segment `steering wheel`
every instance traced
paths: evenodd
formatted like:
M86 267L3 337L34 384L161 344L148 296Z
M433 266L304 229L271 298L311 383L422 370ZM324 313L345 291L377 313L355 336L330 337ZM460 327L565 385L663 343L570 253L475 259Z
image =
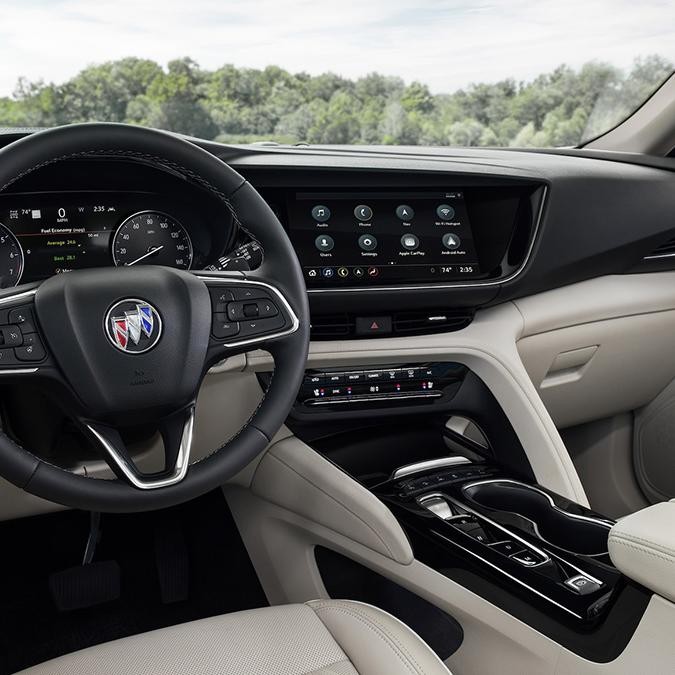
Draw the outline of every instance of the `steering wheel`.
M248 182L224 162L188 141L164 132L116 124L83 124L52 129L25 137L0 151L0 192L41 167L72 159L103 158L134 160L164 167L216 196L231 213L235 224L249 233L265 250L264 264L254 272L192 272L157 266L139 266L87 269L56 275L39 284L25 285L0 292L0 325L6 342L0 350L0 379L37 380L57 393L63 408L101 452L117 478L105 479L83 476L48 463L0 431L0 475L29 493L70 507L107 512L130 512L156 509L187 501L220 485L262 452L285 420L303 378L309 339L309 309L301 268L288 237L272 210ZM255 347L264 347L274 358L274 373L262 401L241 430L205 458L190 464L196 396L203 378L213 363ZM139 472L119 431L140 423L152 423L161 433L164 449L164 470L151 474Z

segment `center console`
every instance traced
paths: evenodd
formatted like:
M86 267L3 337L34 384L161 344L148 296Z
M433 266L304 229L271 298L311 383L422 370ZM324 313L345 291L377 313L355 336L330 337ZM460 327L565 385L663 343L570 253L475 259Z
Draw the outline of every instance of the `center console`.
M407 536L416 559L580 655L598 663L616 659L632 637L652 595L615 568L608 554L608 537L614 521L539 485L510 421L486 385L468 367L452 362L408 362L378 366L366 365L308 371L296 404L287 422L294 434L359 482L388 507ZM332 557L330 575L338 574L344 562Z

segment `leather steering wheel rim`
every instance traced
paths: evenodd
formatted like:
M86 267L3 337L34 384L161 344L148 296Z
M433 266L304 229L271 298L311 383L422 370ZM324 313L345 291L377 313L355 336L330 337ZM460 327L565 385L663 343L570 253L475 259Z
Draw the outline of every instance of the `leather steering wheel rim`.
M274 374L260 404L240 431L205 458L191 464L183 480L175 484L151 490L140 490L118 478L110 480L85 477L48 463L21 446L4 432L0 432L0 475L22 489L39 497L75 508L107 512L131 512L158 509L184 502L218 487L237 473L266 448L287 417L304 374L309 340L309 309L302 271L289 239L274 213L253 187L237 172L215 156L182 138L160 131L118 124L84 124L56 128L34 134L11 144L0 151L0 193L18 180L43 167L66 160L101 158L122 159L155 164L179 174L217 197L231 212L235 223L260 243L265 253L265 261L259 270L245 278L272 280L298 319L296 329L282 340L266 346L275 359ZM22 293L22 286L0 293L0 301Z

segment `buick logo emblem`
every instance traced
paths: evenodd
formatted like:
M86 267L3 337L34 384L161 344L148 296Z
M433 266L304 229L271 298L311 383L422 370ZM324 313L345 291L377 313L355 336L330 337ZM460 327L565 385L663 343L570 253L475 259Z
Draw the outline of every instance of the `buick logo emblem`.
M162 330L162 324L160 316L156 309L146 301L138 299L126 299L116 303L108 310L105 320L105 332L111 343L118 349L126 353L137 354L145 352L155 346L160 338Z

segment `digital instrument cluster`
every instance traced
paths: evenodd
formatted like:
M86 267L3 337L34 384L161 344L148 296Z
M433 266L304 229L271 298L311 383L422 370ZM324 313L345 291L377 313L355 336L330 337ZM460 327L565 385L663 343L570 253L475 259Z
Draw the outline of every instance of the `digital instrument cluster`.
M224 228L212 236L197 214L185 208L174 207L170 200L160 200L150 193L113 192L27 193L2 196L0 200L0 286L4 288L47 278L53 275L79 269L114 265L123 266L154 264L184 269L200 269L224 250L228 237L222 234Z
M357 193L297 193L289 208L289 232L303 268L308 287L368 286L394 283L442 281L479 277L481 271L462 190L399 193L373 192Z

